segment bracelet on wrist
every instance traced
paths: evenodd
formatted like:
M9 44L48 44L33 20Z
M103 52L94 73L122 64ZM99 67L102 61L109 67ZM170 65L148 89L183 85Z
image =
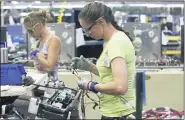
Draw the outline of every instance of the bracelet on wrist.
M95 85L99 83L95 82L92 82L88 84L91 86L89 86L89 90L94 92L97 93L99 92L95 90Z

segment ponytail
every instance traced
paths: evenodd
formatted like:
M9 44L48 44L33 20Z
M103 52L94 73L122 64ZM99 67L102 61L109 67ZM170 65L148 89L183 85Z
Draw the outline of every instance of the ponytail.
M114 17L112 15L113 19L112 18L111 23L116 29L125 33L132 42L134 40L130 37L129 32L127 32L120 27L114 19Z
M129 33L123 30L117 23L114 19L111 21L111 23L116 29L125 33L131 41L134 47L136 52L138 52L140 49L142 43L143 42L136 39L132 39L129 34Z

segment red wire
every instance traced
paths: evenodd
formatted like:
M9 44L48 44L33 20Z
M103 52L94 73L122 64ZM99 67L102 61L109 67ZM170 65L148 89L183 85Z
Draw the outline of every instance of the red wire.
M151 109L147 111L143 114L143 116L148 115L145 117L143 117L143 119L147 119L148 117L152 118L150 117L155 117L157 119L163 119L167 117L168 115L173 116L177 116L181 118L182 116L183 114L184 116L184 111L180 112L177 111L173 109L168 110L170 111L160 110L156 110L154 111Z

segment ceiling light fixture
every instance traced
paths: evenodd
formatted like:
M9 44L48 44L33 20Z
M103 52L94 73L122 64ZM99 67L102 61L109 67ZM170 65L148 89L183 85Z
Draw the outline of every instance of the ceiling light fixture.
M36 4L40 4L42 2L40 1L35 1Z
M11 1L12 4L19 4L19 2L17 1Z

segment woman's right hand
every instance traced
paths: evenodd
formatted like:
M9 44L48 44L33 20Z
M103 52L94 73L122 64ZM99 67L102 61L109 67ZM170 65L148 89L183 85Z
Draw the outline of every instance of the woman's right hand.
M91 67L92 67L92 63L85 58L81 55L80 57L74 57L72 60L72 65L71 63L72 68L77 69L88 71L90 71Z

